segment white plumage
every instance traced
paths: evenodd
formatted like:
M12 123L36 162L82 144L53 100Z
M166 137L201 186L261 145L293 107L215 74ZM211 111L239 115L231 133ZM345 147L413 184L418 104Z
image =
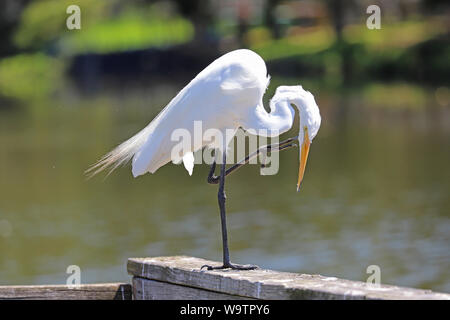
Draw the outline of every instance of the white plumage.
M209 145L210 141L199 139L193 139L190 150L186 150L180 159L171 159L171 150L178 142L170 138L174 130L183 128L194 134L194 121L201 121L203 131L210 129L217 129L223 132L228 129L236 130L240 127L257 134L259 129L271 130L280 134L290 129L294 119L295 112L290 104L295 104L299 110L300 118L300 129L299 140L303 145L305 127L311 142L320 127L320 117L319 110L312 95L300 86L280 86L270 103L270 114L264 109L262 99L269 82L265 61L253 51L242 49L225 54L213 62L202 71L170 101L168 105L142 130L107 154L98 162L88 170L93 175L107 168L114 169L132 159L132 171L134 178L148 172L153 173L162 166L171 161L178 162L183 160L185 168L192 174L194 158L192 153L206 146L221 148L221 144ZM225 150L230 141L224 141Z

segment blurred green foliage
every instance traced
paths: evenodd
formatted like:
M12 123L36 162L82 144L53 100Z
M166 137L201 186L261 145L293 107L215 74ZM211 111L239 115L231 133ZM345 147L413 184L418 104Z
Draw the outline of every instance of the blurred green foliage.
M26 49L42 49L47 45L70 33L66 26L66 20L68 16L66 10L68 6L74 4L74 1L68 0L41 0L30 2L23 10L18 28L14 36L14 42L19 48ZM91 24L105 19L112 14L113 4L117 1L87 0L80 0L75 3L80 6L82 18L82 26L89 29Z
M381 30L370 30L360 25L351 25L344 28L343 33L343 40L339 42L333 29L326 26L314 28L307 32L296 34L279 39L272 39L260 27L250 31L250 47L257 52L267 61L288 59L291 64L299 64L305 69L320 70L322 75L326 77L332 77L335 82L342 83L344 58L350 64L349 71L356 82L367 81L378 78L382 73L389 74L393 77L407 77L411 80L417 80L417 70L422 68L423 81L448 81L448 74L450 70L450 62L448 58L450 51L450 43L445 39L446 29L444 21L433 19L429 20L413 20L388 24L384 24ZM429 51L425 55L423 48Z
M180 16L170 8L160 3L140 7L115 0L80 0L75 3L81 7L82 23L81 30L68 30L66 26L67 13L66 8L74 2L70 0L41 0L31 2L23 10L20 23L13 37L16 46L27 53L23 53L0 59L0 94L5 97L25 102L36 104L36 100L48 99L61 88L61 84L64 80L64 71L70 63L69 58L82 53L107 53L186 43L193 38L194 31L192 23L188 20Z
M229 49L245 46L257 52L268 62L271 73L278 73L277 65L288 71L282 78L320 78L321 86L342 92L349 86L358 87L362 84L390 80L400 83L411 82L423 82L440 85L448 83L450 68L450 47L448 39L448 28L443 17L439 15L416 15L403 19L383 20L381 30L369 30L363 20L342 26L339 32L333 21L333 15L329 12L312 24L305 25L301 22L285 18L281 19L284 31L281 37L272 30L274 26L262 21L245 25L238 14L234 22L215 12L210 12L210 16L200 0L191 5L191 9L199 6L203 8L202 15L186 8L190 6L180 1L108 0L37 0L23 2L23 8L12 38L19 54L0 58L0 95L20 101L31 101L51 98L67 82L65 74L74 58L81 54L105 54L159 47L168 47L197 41L198 29L206 29L220 43L234 38L234 44ZM77 4L81 9L81 30L68 30L66 26L67 6ZM376 85L365 93L372 97L389 89ZM398 96L413 97L402 84L391 89L401 92ZM287 5L296 1L286 1L283 5L286 13L293 14ZM205 44L200 42L193 46L200 53ZM424 99L405 99L413 104ZM202 26L202 21L208 21L208 26ZM329 2L323 1L322 6L328 6ZM239 37L243 43L236 42Z
M363 44L369 49L375 51L385 51L399 49L407 49L417 44L430 39L446 32L445 22L440 20L434 19L423 20L413 19L415 20L402 21L383 24L382 28L378 30L370 30L366 28L362 28L358 25L349 25L344 30L344 37L345 41L351 44L355 44L359 43Z
M34 53L30 54L21 54L0 60L0 94L9 98L14 98L30 102L50 98L61 84L64 69L63 62L59 59L50 57L42 53Z
M193 36L193 27L191 22L167 10L162 10L161 4L139 7L128 5L122 2L111 0L82 0L77 2L81 10L82 30L71 31L66 28L66 20L68 16L65 9L74 2L67 0L58 1L50 0L32 2L24 11L20 26L16 32L14 40L18 47L29 49L39 49L51 43L68 56L86 52L103 53L139 49L155 46L173 45L190 41Z
M77 53L88 52L104 53L148 48L149 46L156 47L185 43L191 40L193 36L193 27L191 23L185 19L178 17L167 20L154 14L145 15L135 11L128 11L112 21L104 21L94 25L88 32L81 31L74 33L63 39L63 47L65 52L70 53L79 52Z
M280 39L273 39L261 41L253 41L251 48L260 54L264 59L268 61L276 59L287 58L294 56L300 56L306 54L314 54L327 49L334 43L335 39L334 33L332 29L325 26L306 33L290 36Z

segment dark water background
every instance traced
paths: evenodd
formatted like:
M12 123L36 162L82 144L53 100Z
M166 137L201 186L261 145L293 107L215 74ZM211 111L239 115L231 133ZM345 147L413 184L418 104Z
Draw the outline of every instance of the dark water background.
M322 114L322 127L312 146L302 191L295 193L299 151L292 150L281 153L281 169L276 176L260 176L257 165L244 168L226 180L229 234L232 260L237 263L253 263L265 268L287 271L328 275L363 281L367 280L366 268L370 265L379 265L382 283L425 288L450 292L450 172L450 109L435 102L433 90L424 89L425 100L417 106L389 104L390 97L385 97L386 105L373 103L358 92L340 95L314 91ZM29 284L66 283L68 265L80 265L82 283L127 281L126 262L127 257L186 255L221 260L221 241L216 187L204 182L209 168L205 165L196 166L190 178L182 166L170 164L153 174L133 179L129 167L121 169L104 181L102 176L86 181L82 172L103 154L147 124L181 87L177 85L162 85L149 92L121 94L106 93L86 98L75 97L48 102L47 108L5 110L0 116L0 284ZM284 137L297 134L295 128Z

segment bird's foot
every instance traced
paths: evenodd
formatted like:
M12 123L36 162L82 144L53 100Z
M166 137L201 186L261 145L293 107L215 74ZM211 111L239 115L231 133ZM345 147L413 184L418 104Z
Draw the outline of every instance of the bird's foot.
M204 267L205 268L208 270L219 270L223 269L242 270L254 270L259 268L258 266L254 265L240 265L228 263L226 264L221 265L223 266L216 266L204 265L201 267L201 271Z

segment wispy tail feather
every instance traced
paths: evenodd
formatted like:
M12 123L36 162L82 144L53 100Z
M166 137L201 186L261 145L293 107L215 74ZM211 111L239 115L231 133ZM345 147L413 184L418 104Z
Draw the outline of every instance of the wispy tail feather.
M153 130L151 124L150 124L132 137L119 145L111 151L105 155L97 162L91 166L84 172L88 179L92 178L95 175L107 169L110 169L106 176L107 177L116 169L120 166L125 164L129 162L147 140L149 136Z
M171 107L176 105L182 100L185 95L187 87L184 87L168 105L161 110L158 114L146 127L129 139L119 145L114 149L105 155L96 163L86 170L85 173L88 179L101 172L109 168L110 169L106 177L120 166L125 164L130 161L133 157L147 141L161 122L172 108Z

